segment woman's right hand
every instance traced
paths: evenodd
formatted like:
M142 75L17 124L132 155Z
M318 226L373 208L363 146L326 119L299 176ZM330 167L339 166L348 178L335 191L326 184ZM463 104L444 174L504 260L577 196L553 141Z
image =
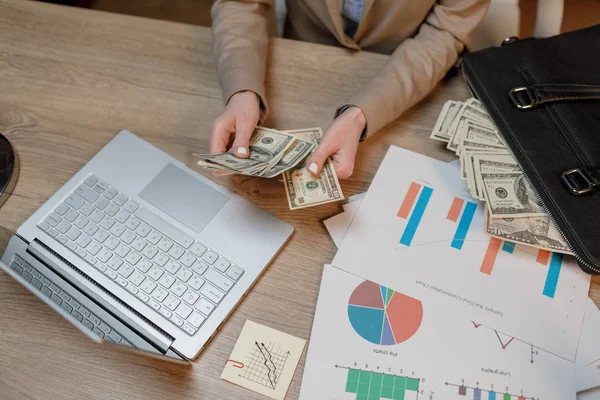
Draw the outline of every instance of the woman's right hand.
M213 153L228 151L230 142L233 136L233 143L231 146L235 155L240 158L247 158L249 155L249 140L260 118L260 101L258 95L251 91L242 91L234 94L230 99L224 111L216 119L211 127L210 140L210 151Z

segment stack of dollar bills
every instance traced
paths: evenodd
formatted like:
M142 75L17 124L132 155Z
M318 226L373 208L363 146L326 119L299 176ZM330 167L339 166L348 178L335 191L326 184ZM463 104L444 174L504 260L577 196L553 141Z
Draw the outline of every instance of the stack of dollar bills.
M195 154L199 159L197 164L202 167L227 174L239 174L271 178L282 175L289 206L291 210L314 206L340 200L344 198L332 161L328 159L319 177L315 178L306 168L305 164L307 157L315 151L322 136L322 130L318 128L303 129L288 131L281 131L257 126L250 139L250 153L248 159L238 158L231 152L207 154Z
M485 219L485 228L489 234L500 239L523 244L551 251L572 254L571 250L545 211L537 195L524 175L520 167L508 149L495 125L483 106L478 100L471 98L464 102L458 101L449 101L444 104L430 137L433 139L447 143L446 147L460 158L460 169L461 177L466 180L469 189L473 197L486 202Z

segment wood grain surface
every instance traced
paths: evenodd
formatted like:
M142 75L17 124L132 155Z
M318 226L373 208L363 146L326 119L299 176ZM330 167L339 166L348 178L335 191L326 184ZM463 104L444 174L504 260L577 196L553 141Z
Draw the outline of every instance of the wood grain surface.
M210 55L210 30L206 28L33 2L0 0L0 129L15 146L20 162L20 176L13 193L0 211L0 225L13 232L25 220L123 128L129 129L150 143L193 167L192 152L207 152L209 125L224 107ZM263 397L221 380L220 374L246 318L303 338L309 338L323 264L331 262L336 250L321 221L341 211L341 203L289 212L282 182L274 180L238 176L213 179L293 225L296 233L191 368L122 353L94 344L5 274L0 271L0 397L34 399L258 399ZM272 113L265 125L283 130L317 126L328 128L335 109L387 63L387 56L280 39L272 39L267 82ZM446 79L427 99L360 146L354 176L341 184L346 197L367 190L388 147L393 144L448 162L454 156L428 137L443 103L450 99L466 99L469 95L460 77ZM297 399L304 362L303 356L287 397ZM600 305L600 279L595 277L590 294Z

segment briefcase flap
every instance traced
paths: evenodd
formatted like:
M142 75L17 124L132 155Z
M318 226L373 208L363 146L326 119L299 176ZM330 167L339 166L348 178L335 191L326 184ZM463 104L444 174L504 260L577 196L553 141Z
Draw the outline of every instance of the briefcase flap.
M600 24L589 28L545 39L523 40L497 48L491 48L466 55L463 64L463 74L474 95L485 105L511 151L523 170L555 224L574 251L582 269L591 274L600 274L600 148Z

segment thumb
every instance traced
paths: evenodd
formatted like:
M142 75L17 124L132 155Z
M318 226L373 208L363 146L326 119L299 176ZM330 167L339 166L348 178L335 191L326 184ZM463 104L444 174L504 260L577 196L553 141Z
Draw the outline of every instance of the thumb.
M333 147L329 143L329 141L324 140L318 147L315 153L307 160L306 165L309 172L316 177L319 176L325 163L327 159L334 151Z
M232 146L232 151L233 149L235 155L240 158L248 158L250 150L249 149L249 141L255 127L255 124L251 120L243 119L236 121L236 128L235 139Z

